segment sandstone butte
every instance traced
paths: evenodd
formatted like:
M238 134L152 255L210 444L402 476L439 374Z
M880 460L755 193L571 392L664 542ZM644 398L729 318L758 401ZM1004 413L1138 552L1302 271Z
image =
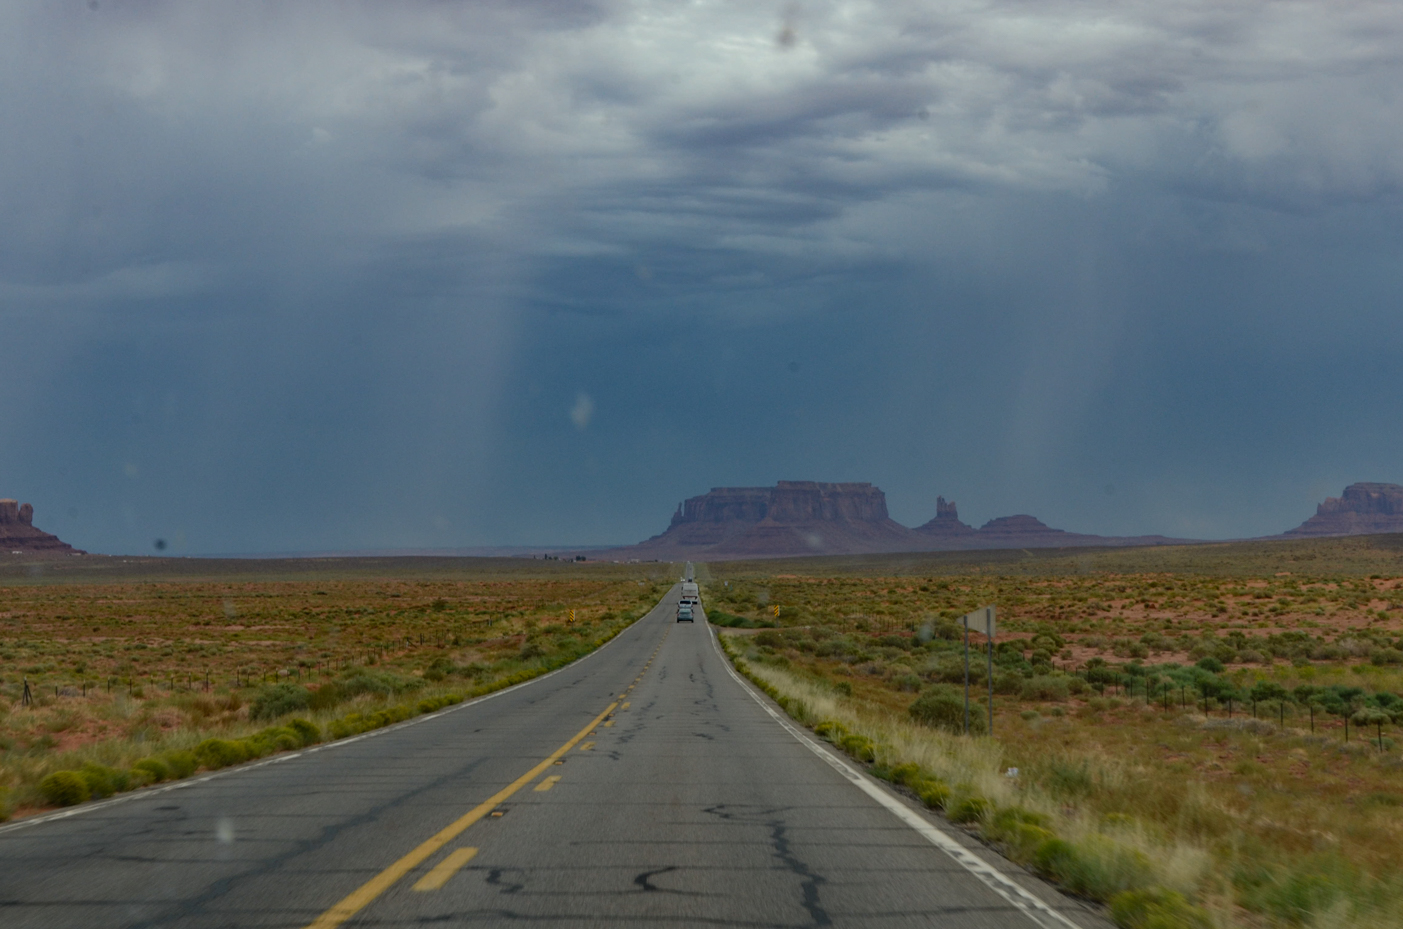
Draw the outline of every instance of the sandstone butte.
M1316 514L1297 527L1283 534L1286 538L1394 533L1403 532L1403 487L1397 484L1360 482L1347 486L1340 497L1330 497L1317 506Z
M783 480L773 487L720 487L680 503L666 531L639 544L600 554L613 559L738 559L811 555L952 550L1184 544L1193 541L1160 536L1114 537L1075 533L1050 527L1031 515L1023 514L994 518L976 529L960 520L955 502L937 496L935 517L912 530L889 518L884 493L869 483L827 483ZM1403 484L1356 483L1347 487L1340 498L1328 498L1305 523L1273 539L1391 533L1403 533Z
M84 554L56 537L33 526L33 507L30 503L20 504L14 499L0 499L0 553Z
M1078 546L1156 545L1181 541L1158 536L1110 537L1072 533L1049 527L1030 515L1018 515L994 519L976 529L959 520L956 504L938 496L936 517L913 530L889 518L884 492L869 483L828 483L805 481L780 481L773 487L721 487L679 503L667 530L637 545L602 553L603 557L615 559L744 558L946 550Z

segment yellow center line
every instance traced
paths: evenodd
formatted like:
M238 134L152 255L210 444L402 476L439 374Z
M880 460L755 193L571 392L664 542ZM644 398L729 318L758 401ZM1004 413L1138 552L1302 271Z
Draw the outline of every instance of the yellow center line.
M604 728L612 727L614 724L613 720L609 720L603 723Z
M594 746L596 742L590 741L582 743L579 747L581 751L591 750Z
M562 777L557 775L553 775L545 778L533 788L535 792L544 792L550 790Z
M400 879L540 774L570 750L616 708L617 703L613 703L603 712L566 743L532 769L398 860L318 917L307 929L334 929L355 915Z
M427 891L440 889L457 871L477 854L478 849L474 847L459 848L452 852L422 878L412 886L414 891Z

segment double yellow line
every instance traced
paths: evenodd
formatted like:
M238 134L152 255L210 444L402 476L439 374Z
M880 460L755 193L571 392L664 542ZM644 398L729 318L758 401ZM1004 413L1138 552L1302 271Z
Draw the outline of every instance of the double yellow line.
M322 914L306 929L332 929L341 925L372 902L398 881L433 855L500 804L533 780L574 747L618 706L617 701L612 703L588 725L557 750L509 785L464 815L398 860ZM470 855L455 863L460 867Z

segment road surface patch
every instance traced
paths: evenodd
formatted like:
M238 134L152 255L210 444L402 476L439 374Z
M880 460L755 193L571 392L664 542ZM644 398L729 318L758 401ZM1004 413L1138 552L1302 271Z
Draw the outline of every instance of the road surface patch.
M566 743L519 778L395 862L322 914L306 929L335 929L368 905L407 874L433 855L473 824L485 816L552 765L558 758L572 749L593 729L616 708L617 704L613 703Z

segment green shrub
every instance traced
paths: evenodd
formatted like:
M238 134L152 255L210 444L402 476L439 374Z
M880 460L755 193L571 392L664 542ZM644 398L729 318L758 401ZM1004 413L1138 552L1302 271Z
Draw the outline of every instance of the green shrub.
M896 766L888 772L888 778L896 784L909 785L920 776L920 767L916 763L908 762Z
M912 718L925 725L958 734L964 732L965 716L965 706L962 695L949 688L936 686L930 689L911 704L908 711ZM983 734L987 729L985 714L978 705L970 705L969 725L971 734Z
M752 640L756 646L778 648L784 646L785 640L779 632L767 630L759 633L754 636Z
M876 753L875 746L869 738L856 734L850 734L842 738L840 744L844 751L863 762L870 762L875 761Z
M1025 680L1024 675L1017 670L997 670L994 679L994 688L997 693L1003 695L1015 695L1019 693Z
M987 799L977 795L961 797L953 806L947 805L946 810L947 815L951 822L960 823L971 823L981 821L990 813L992 806Z
M1036 849L1033 861L1037 870L1045 876L1054 879L1060 879L1061 875L1069 873L1077 866L1078 855L1071 843L1063 839L1054 837L1044 842Z
M1048 828L1049 820L1047 816L1017 806L1001 807L989 817L985 829L986 838L1005 844L1011 857L1019 861L1030 861L1044 842L1056 837Z
M951 790L943 781L933 778L928 778L916 782L911 785L915 793L928 808L944 810L951 795Z
M12 813L9 790L0 786L0 823L8 820Z
M1342 897L1353 896L1360 887L1360 875L1357 869L1336 855L1306 855L1294 862L1289 870L1268 871L1264 869L1246 876L1242 874L1234 875L1234 883L1238 885L1240 902L1249 910L1273 916L1288 924L1313 924L1316 916L1328 912L1338 904Z
M172 775L170 767L163 760L153 757L146 757L133 764L132 770L144 776L149 783L158 783L170 779Z
M259 757L277 752L299 748L303 745L300 735L290 727L268 727L243 741L248 748L250 756Z
M814 731L817 735L826 740L836 744L847 734L846 728L840 723L834 720L822 720L814 727Z
M1102 836L1090 836L1075 844L1054 837L1040 845L1032 857L1038 870L1073 892L1104 901L1124 891L1142 889L1149 886L1152 873L1150 863L1142 853Z
M130 782L127 774L105 766L89 762L83 765L79 772L87 784L91 797L99 799L110 796L115 793L128 789Z
M310 721L303 718L294 718L285 723L286 727L296 733L302 746L315 744L321 741L321 733L318 727Z
M1055 833L1045 827L1027 823L1016 823L1003 831L1000 839L1006 847L1009 857L1016 861L1027 862L1034 859L1038 850L1048 841L1056 838Z
M56 771L41 779L39 786L40 792L48 803L57 806L71 806L88 800L91 795L87 781L78 771Z
M1088 761L1084 759L1079 762L1061 759L1054 759L1046 764L1039 773L1039 779L1045 788L1056 797L1067 799L1074 799L1090 795L1096 786Z
M1179 893L1159 887L1152 887L1143 889L1124 891L1111 898L1110 903L1112 917L1116 924L1124 929L1212 929L1212 923L1205 911L1192 905Z
M367 727L361 724L364 722L360 713L352 713L331 722L328 726L328 731L334 739L344 738L365 731Z
M1070 688L1069 679L1065 677L1042 675L1024 681L1020 693L1021 699L1052 702L1066 700L1070 694Z
M310 705L310 692L302 686L288 683L281 683L261 688L251 704L249 716L251 720L271 720L295 712L305 711Z
M203 741L196 746L193 753L199 765L212 770L219 769L243 762L250 757L249 747L242 742L211 738Z
M187 751L172 751L166 753L162 756L164 761L169 767L174 778L181 779L191 776L198 768L199 764L193 752Z
M897 675L892 681L892 685L897 691L914 692L918 692L921 688L922 683L920 677L914 674L907 674Z

